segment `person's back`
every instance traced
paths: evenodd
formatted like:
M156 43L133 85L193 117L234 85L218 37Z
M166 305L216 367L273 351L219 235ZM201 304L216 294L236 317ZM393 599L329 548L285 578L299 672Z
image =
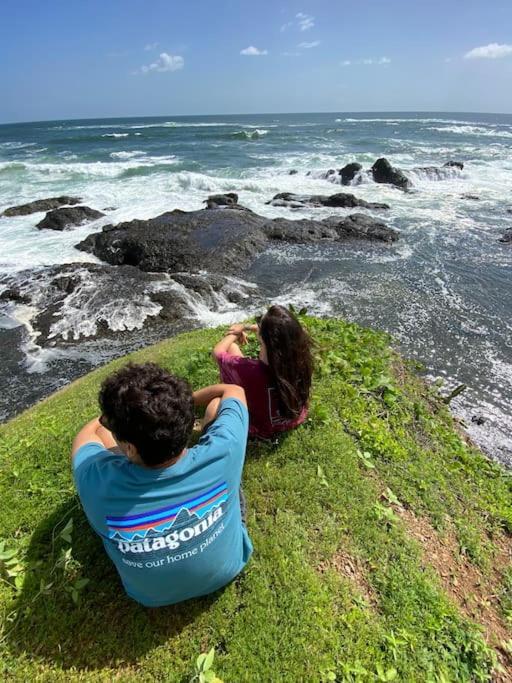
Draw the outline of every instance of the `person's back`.
M245 389L250 418L249 435L268 439L275 434L293 429L302 423L307 417L313 365L311 350L311 339L292 313L281 306L271 306L258 325L233 325L213 350L213 355L219 366L222 381L239 385ZM245 357L239 345L245 343L247 330L257 332L260 345L260 353L258 359Z
M88 438L76 450L73 460L74 475L81 502L92 527L101 537L107 553L114 562L129 596L148 607L166 605L213 592L230 582L243 568L250 557L252 546L241 517L239 489L245 453L248 419L247 410L235 387L221 385L196 392L196 403L208 403L217 397L222 398L216 419L207 426L197 445L185 451L184 445L192 427L194 417L192 395L186 384L153 365L129 366L107 380L100 395L105 424L112 430L125 454L107 450L109 432L101 427L96 427L97 441ZM143 429L152 434L154 451L159 451L152 459L151 440L142 448ZM180 451L165 460L167 446L173 442ZM129 446L139 443L135 457Z

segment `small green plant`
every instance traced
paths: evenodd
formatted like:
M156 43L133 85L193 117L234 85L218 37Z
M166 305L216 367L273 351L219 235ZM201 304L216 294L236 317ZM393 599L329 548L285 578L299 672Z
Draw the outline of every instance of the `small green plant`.
M215 649L211 648L209 652L200 654L197 658L195 666L195 673L190 682L191 683L197 681L200 683L224 683L215 673L212 669L215 653Z

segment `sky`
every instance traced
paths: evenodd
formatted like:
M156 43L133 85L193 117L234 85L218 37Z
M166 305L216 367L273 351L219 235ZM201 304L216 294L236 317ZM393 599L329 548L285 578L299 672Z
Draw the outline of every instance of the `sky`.
M391 111L446 111L512 113L512 0L332 0L328 1L232 0L4 0L0 12L0 123L78 118L253 113Z

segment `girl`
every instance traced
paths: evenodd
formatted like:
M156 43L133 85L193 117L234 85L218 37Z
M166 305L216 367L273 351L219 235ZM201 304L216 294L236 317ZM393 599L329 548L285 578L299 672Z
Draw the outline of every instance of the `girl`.
M245 389L250 419L249 436L269 438L277 433L289 430L304 422L307 414L313 367L311 339L295 317L286 309L281 306L273 305L256 325L233 325L213 350L213 355L219 365L222 382L236 384ZM259 359L246 358L239 347L247 342L246 331L256 331L260 345Z

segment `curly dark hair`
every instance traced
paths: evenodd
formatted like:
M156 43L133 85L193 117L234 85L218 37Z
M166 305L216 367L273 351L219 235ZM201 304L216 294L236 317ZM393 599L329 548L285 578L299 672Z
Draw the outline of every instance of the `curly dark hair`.
M134 445L146 466L157 466L177 456L185 448L194 423L194 405L191 388L185 380L174 376L154 363L138 364L130 363L106 378L102 384L99 395L99 402L102 413L101 423L112 432L118 441L125 441Z
M281 306L273 305L261 319L259 325L261 337L266 347L269 367L272 373L279 400L281 414L290 419L298 416L303 408L308 404L313 372L312 340L292 312Z

